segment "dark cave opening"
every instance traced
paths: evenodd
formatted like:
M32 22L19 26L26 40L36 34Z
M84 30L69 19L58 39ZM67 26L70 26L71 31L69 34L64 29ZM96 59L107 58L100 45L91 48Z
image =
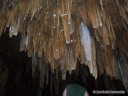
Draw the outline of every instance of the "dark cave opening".
M19 52L20 37L19 33L18 36L11 38L9 36L8 27L6 31L6 32L2 34L1 38L0 39L0 56L2 61L1 62L1 68L5 67L4 68L1 73L1 75L4 74L2 75L6 74L5 77L6 78L5 85L0 88L0 96L32 96L32 94L34 94L33 86L32 81L32 77L30 73L31 73L31 58L28 58L26 53L24 52ZM2 82L0 82L0 83L4 83Z

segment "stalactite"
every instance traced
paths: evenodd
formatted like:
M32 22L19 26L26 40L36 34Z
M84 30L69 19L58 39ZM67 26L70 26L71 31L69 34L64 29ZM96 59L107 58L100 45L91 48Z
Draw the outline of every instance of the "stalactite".
M80 37L81 35L81 40L82 44L84 47L85 56L87 61L86 62L86 63L89 67L90 68L90 72L93 74L96 74L92 71L94 70L92 61L93 59L92 54L93 56L92 51L93 51L92 47L92 43L89 30L87 27L88 26L85 26L82 22L81 25L81 30L82 28L81 32ZM94 63L95 63L95 62L94 61ZM96 76L97 78L97 75Z

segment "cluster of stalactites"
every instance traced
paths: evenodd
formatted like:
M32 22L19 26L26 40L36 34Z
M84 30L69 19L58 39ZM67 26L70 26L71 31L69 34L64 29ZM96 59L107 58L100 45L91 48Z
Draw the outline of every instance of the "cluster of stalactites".
M50 64L53 73L55 68L59 71L62 70L62 78L65 79L66 75L66 71L75 70L77 58L83 64L88 65L92 74L97 78L97 73L101 75L104 73L111 76L118 76L118 69L123 70L120 63L117 64L116 47L117 47L116 43L118 40L117 32L123 28L128 32L128 15L127 17L128 9L128 1L126 0L121 1L119 0L79 0L2 0L0 3L0 33L8 27L9 27L9 36L11 37L18 34L18 32L21 34L20 51L27 51L29 57L32 57L33 61L33 70L35 70L36 66L39 65L41 66L42 63L35 63L37 59L35 58L43 58L46 62ZM120 46L120 50L124 53L126 49ZM44 68L40 67L40 72L43 72ZM125 47L128 44L124 41ZM88 31L90 27L92 30ZM127 79L128 75L125 76ZM122 72L126 73L125 71Z

